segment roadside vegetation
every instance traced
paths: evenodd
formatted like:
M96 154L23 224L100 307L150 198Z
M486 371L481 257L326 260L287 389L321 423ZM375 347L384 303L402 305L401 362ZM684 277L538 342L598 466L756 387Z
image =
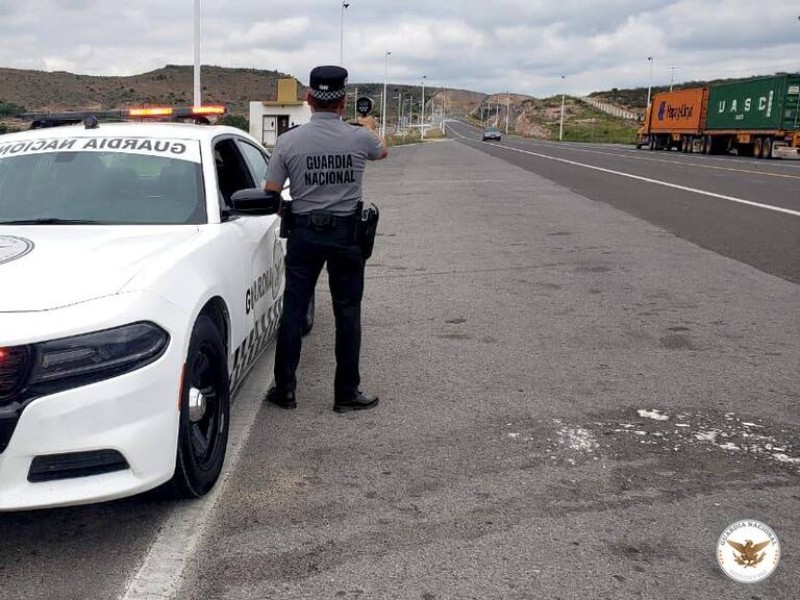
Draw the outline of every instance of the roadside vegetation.
M388 135L386 136L387 147L397 146L418 143L422 142L419 130L415 128L414 130L409 129L401 133ZM426 129L424 141L437 140L442 139L447 136L438 128L432 128L430 129Z
M511 104L507 107L501 103L484 105L477 108L469 117L470 122L478 127L497 126L504 134L507 109L509 113L509 133L531 138L558 140L561 117L561 95L542 99L530 98ZM564 108L563 141L599 143L634 143L639 123L612 116L599 110L577 98L565 97Z

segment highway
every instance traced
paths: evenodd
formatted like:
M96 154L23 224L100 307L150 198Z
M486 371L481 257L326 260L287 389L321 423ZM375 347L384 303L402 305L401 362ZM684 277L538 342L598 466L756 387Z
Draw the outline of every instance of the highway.
M776 160L685 154L675 152L638 150L631 146L561 143L507 136L500 142L480 142L481 129L450 121L447 127L454 137L491 155L548 178L585 197L604 202L668 230L703 247L800 284L800 161Z
M323 599L540 599L796 599L800 583L800 288L800 163L645 152L632 149L514 139L482 144L477 129L451 122L448 140L393 148L387 160L367 166L366 197L382 208L376 251L368 263L363 317L362 376L364 389L381 395L380 407L362 414L338 415L332 411L334 326L325 281L320 281L315 329L304 342L296 411L284 411L261 402L271 376L271 354L264 356L234 403L227 474L208 499L175 504L149 497L49 511L0 514L0 599ZM729 580L716 564L716 543L727 526L742 518L762 520L777 533L783 549L782 561L771 578L752 587Z

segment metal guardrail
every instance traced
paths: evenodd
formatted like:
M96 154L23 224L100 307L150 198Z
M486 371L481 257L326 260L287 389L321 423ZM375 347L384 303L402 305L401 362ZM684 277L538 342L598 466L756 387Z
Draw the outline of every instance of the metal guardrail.
M629 120L637 121L641 120L642 115L621 108L589 97L579 97L580 100L601 111L616 117Z

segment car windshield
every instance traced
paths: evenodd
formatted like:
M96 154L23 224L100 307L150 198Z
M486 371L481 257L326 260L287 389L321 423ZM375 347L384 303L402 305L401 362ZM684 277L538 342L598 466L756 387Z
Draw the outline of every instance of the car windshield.
M485 129L485 132L490 133L499 133L499 131L498 129L493 127L490 127Z
M29 151L47 147L35 141L18 141L9 146L0 144L0 224L80 224L89 223L112 224L195 224L207 222L199 156L199 142L183 141L176 147L172 141L135 140L146 151L74 151L73 147L92 143L84 140L72 145L51 141L49 145L70 149L62 151ZM173 157L180 150L187 151L198 161ZM156 152L157 148L172 148L165 151ZM130 148L136 148L131 141Z

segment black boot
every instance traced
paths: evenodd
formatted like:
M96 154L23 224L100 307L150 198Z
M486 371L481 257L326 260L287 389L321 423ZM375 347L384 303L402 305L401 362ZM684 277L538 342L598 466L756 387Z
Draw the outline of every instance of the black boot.
M358 390L350 399L336 399L334 406L334 412L341 413L358 410L365 410L373 408L378 405L380 399L376 396L369 396Z
M295 409L297 405L296 399L294 391L288 392L281 392L274 386L268 390L265 400L284 409Z

